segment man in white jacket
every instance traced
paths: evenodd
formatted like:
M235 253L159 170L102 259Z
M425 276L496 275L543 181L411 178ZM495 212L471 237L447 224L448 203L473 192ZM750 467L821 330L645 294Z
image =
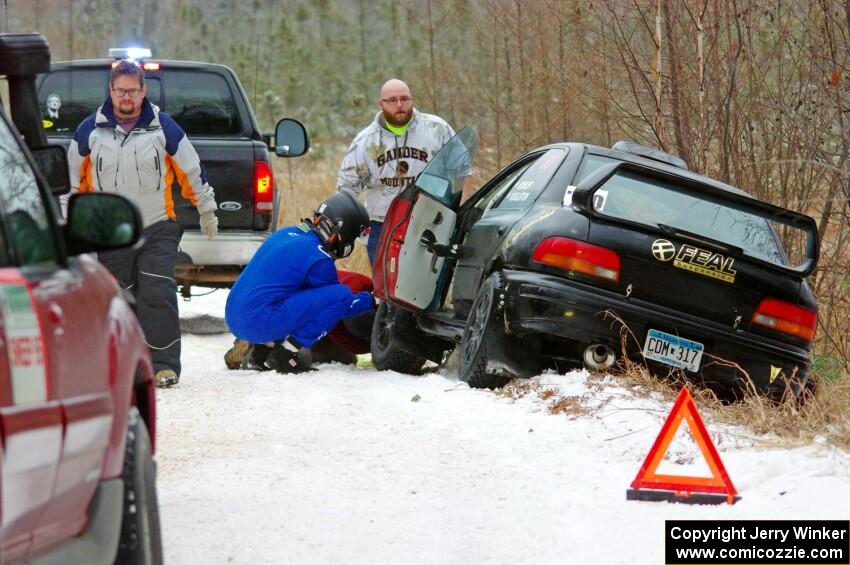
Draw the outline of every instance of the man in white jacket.
M455 133L446 121L435 115L423 113L414 108L410 89L402 80L390 79L381 88L378 103L380 109L372 123L360 132L353 140L339 170L336 190L352 193L356 197L360 192L365 192L365 205L370 217L370 231L367 247L370 263L374 261L377 244L390 202L407 186L412 183L429 161Z
M100 254L99 259L113 274L122 286L132 291L136 300L136 311L150 349L158 387L176 385L180 374L180 332L174 272L182 227L177 223L171 189L175 179L181 187L181 194L199 210L201 231L211 239L216 236L218 221L214 212L217 208L212 187L208 184L203 166L185 133L175 121L148 100L143 68L135 62L123 60L113 66L110 77L110 95L96 113L87 117L78 127L69 147L68 153L72 192L106 191L120 193L134 202L141 210L144 226L142 247Z

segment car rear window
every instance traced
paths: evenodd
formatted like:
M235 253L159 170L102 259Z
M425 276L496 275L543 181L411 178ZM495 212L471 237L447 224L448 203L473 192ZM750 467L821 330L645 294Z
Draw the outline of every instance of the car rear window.
M190 135L230 136L242 134L243 129L232 91L225 78L219 74L200 70L167 69L153 75L146 76L147 96L151 102L170 114L181 127ZM38 84L38 98L47 135L71 136L81 121L94 112L102 105L108 95L109 69L76 67L72 69L57 70L40 77Z
M170 114L189 135L239 135L243 130L233 94L227 81L220 74L198 70L172 70L163 72L163 92L162 109Z
M72 135L81 121L94 112L104 101L108 93L107 87L109 78L108 69L93 69L58 70L42 77L38 88L38 99L47 135Z
M711 200L667 182L647 178L631 172L618 172L594 193L593 208L603 215L664 229L678 230L740 248L747 254L772 263L785 266L789 264L781 243L768 218L745 211L719 201ZM788 235L798 239L802 233ZM787 225L782 231L795 230Z

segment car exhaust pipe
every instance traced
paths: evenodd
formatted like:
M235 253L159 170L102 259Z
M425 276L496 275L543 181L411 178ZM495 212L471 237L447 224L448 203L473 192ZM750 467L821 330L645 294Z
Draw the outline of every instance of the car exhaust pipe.
M602 344L590 344L585 350L583 356L584 363L587 368L593 370L606 370L611 368L614 364L616 360L616 354L609 346Z

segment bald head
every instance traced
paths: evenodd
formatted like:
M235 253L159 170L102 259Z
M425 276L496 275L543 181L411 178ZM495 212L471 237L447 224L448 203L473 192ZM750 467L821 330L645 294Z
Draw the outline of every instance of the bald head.
M399 79L392 78L385 82L380 89L380 99L389 98L395 96L404 96L402 95L410 96L410 90L407 84Z
M384 115L385 120L390 124L394 126L403 126L410 120L413 114L413 106L411 93L409 87L402 81L398 79L390 79L384 83L380 90L380 96L378 104Z

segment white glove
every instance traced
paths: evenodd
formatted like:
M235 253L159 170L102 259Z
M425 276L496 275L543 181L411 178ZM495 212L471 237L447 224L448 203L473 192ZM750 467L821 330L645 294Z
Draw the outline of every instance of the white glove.
M218 231L218 220L213 211L208 211L200 215L200 228L202 233L207 236L210 240L214 239Z

